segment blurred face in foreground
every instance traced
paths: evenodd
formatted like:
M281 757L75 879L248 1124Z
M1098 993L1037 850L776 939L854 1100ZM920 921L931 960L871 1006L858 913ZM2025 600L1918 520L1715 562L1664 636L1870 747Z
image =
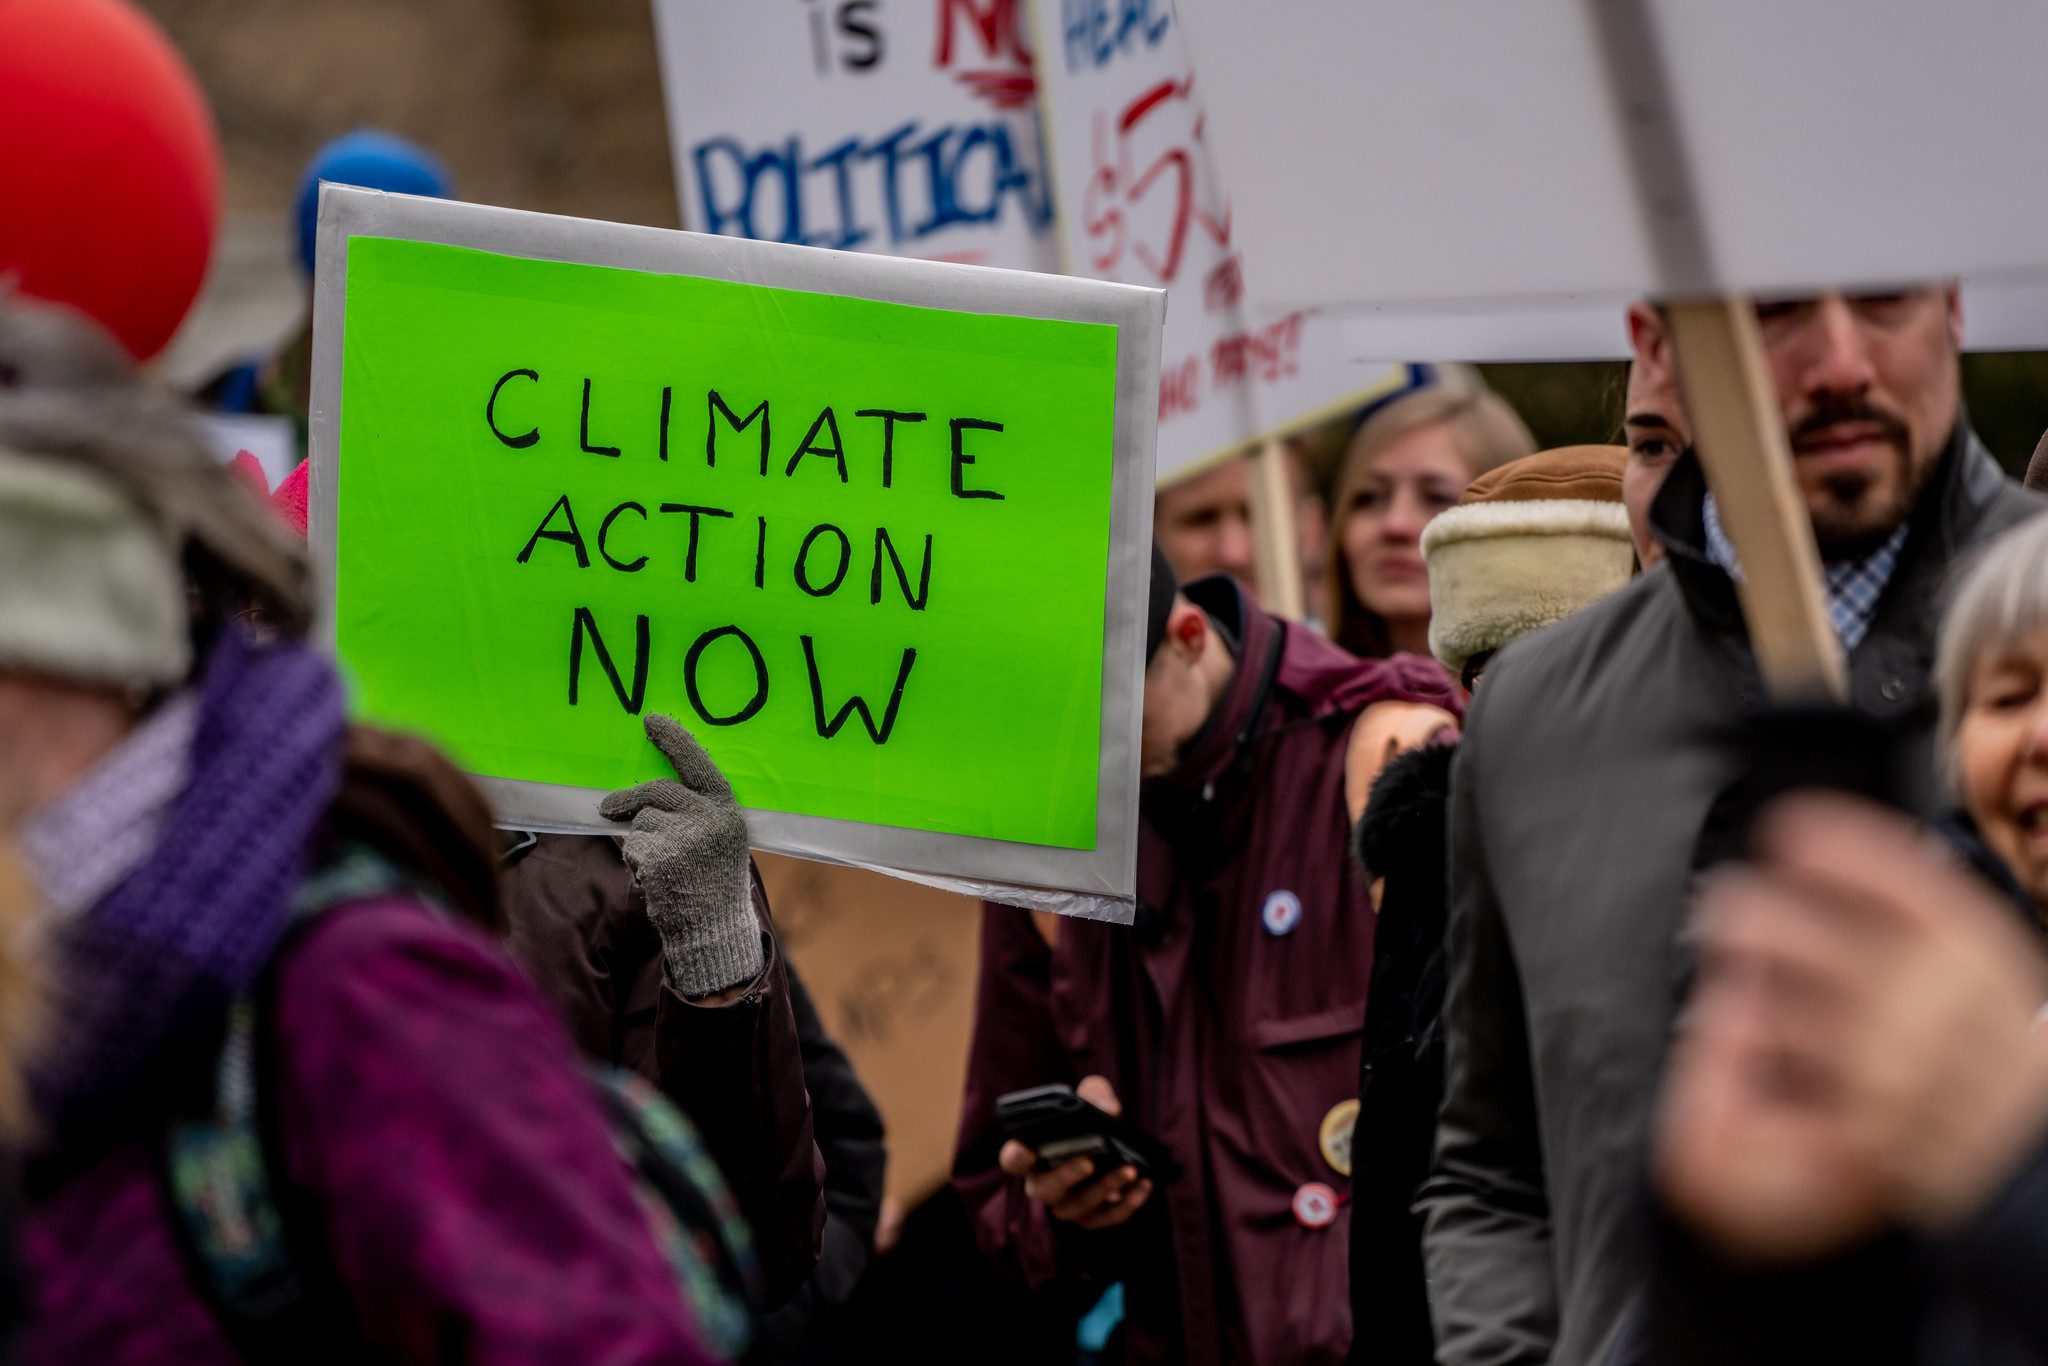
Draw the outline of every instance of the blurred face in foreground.
M1961 315L1958 290L1951 284L1892 291L1759 301L1756 311L1766 358L1794 458L1795 475L1822 551L1830 559L1851 559L1871 551L1905 520L1943 453L1959 416ZM1662 320L1652 313L1647 327L1636 329L1637 361L1653 381L1675 387L1671 348Z
M134 725L135 707L119 690L68 683L13 669L0 669L0 832L15 833L28 813L60 792L121 740Z
M2038 905L2048 906L2048 629L2044 627L2011 644L1986 650L1973 669L1955 740L1955 764L1964 806L1983 838Z

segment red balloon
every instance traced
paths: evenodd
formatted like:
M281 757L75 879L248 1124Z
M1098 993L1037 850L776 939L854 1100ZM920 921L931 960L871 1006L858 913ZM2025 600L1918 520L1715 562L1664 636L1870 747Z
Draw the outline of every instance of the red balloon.
M74 306L106 326L138 360L156 355L169 342L201 288L217 231L221 190L220 150L211 114L192 72L161 30L126 0L0 0L0 277L13 276L23 294Z

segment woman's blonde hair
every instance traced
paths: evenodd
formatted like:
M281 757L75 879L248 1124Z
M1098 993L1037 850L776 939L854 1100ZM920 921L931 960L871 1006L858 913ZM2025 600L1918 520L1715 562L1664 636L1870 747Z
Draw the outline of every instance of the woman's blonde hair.
M1535 440L1515 410L1466 366L1438 366L1435 381L1398 397L1371 411L1352 434L1331 489L1330 557L1325 621L1331 639L1362 657L1383 657L1392 651L1386 622L1357 597L1343 545L1342 531L1352 493L1386 449L1419 429L1444 425L1465 465L1468 481L1498 466L1535 453Z

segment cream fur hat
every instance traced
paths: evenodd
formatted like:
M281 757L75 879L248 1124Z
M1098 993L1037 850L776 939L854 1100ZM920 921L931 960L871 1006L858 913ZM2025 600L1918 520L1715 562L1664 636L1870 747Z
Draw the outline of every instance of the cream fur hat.
M183 680L192 664L184 575L166 537L135 504L109 484L81 470L0 450L0 668L17 668L77 681L127 686L166 686Z
M1561 620L1625 584L1634 571L1634 552L1620 490L1625 447L1575 446L1541 452L1498 467L1471 483L1456 506L1435 517L1423 531L1420 545L1428 567L1432 613L1429 638L1432 652L1453 674L1462 675L1466 662L1519 636Z

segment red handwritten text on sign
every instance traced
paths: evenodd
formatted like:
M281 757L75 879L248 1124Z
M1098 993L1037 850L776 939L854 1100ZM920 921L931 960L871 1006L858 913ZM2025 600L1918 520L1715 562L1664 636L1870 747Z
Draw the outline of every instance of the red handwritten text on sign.
M1031 52L1023 37L1023 15L1020 0L937 0L935 69L953 71L959 81L979 98L997 109L1022 109L1032 106L1036 91ZM957 45L964 61L985 60L989 66L956 70L956 30L964 28L967 37Z
M1170 286L1178 277L1194 229L1219 251L1229 249L1230 225L1228 202L1209 178L1201 107L1194 97L1192 74L1160 82L1140 93L1118 113L1097 112L1093 127L1093 168L1080 206L1094 269L1108 278Z

